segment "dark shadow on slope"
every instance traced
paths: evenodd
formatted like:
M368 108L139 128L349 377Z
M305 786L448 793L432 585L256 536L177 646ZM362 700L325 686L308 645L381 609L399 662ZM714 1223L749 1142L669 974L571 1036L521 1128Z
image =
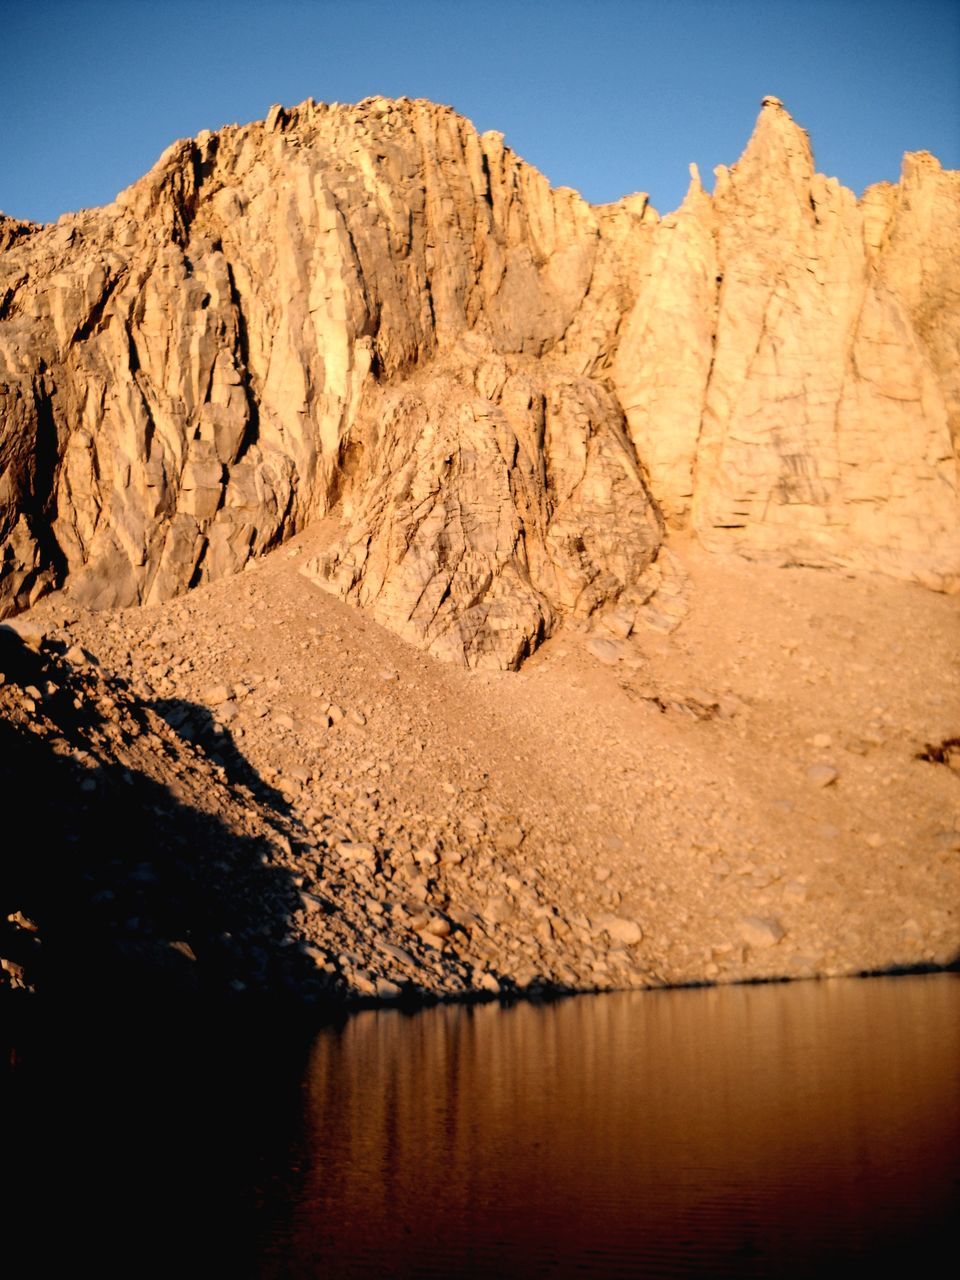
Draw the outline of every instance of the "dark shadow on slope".
M0 665L7 682L44 689L47 679L61 687L43 700L32 722L39 725L41 707L47 736L11 719L0 720L0 798L7 823L0 869L0 954L7 962L7 974L18 975L46 996L84 1004L120 996L140 1005L146 998L193 995L234 998L251 993L323 999L328 993L314 962L286 940L299 896L288 871L276 862L270 838L239 834L218 817L198 809L153 778L116 762L75 758L97 739L118 731L96 708L99 685L95 676L76 676L48 653L34 654L7 632L0 632ZM144 733L150 730L142 707L124 703ZM174 745L155 738L156 750L176 757Z
M284 796L261 777L238 748L229 729L222 725L206 707L177 698L155 699L150 705L184 741L201 746L209 759L223 767L230 785L247 787L260 803L268 805L279 814L289 816L292 806Z

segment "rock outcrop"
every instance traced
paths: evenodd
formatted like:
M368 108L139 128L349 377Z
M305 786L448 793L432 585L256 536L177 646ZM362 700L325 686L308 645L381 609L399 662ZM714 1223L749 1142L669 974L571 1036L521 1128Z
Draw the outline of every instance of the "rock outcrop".
M345 516L343 537L308 572L430 652L473 666L514 667L562 618L641 606L667 529L690 526L709 547L758 559L880 571L949 591L960 586L960 505L956 445L960 424L960 179L924 153L906 157L901 183L870 188L861 199L815 172L807 139L776 99L766 99L746 152L707 195L695 173L683 207L662 221L641 194L598 209L560 188L450 110L420 101L369 99L357 106L273 108L266 121L177 143L113 204L40 227L0 217L0 614L16 613L57 585L94 607L159 601L243 567L247 560L331 511Z
M874 569L951 590L960 583L956 438L960 327L957 286L960 270L955 241L960 203L960 174L945 174L929 155L906 157L901 185L870 188L859 205L851 192L815 173L806 134L793 123L777 99L768 98L744 155L733 169L718 168L715 194L705 197L695 175L684 206L658 228L651 279L626 323L615 361L615 380L638 452L648 465L654 493L672 519L690 522L706 545L754 557Z

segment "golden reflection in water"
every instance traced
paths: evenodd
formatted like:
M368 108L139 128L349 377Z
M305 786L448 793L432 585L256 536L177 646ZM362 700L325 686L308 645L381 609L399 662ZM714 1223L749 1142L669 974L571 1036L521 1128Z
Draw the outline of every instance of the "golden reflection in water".
M582 998L545 1006L441 1008L409 1017L394 1011L365 1013L318 1037L308 1070L302 1174L290 1220L277 1224L273 1255L285 1255L284 1274L424 1274L691 1273L722 1268L731 1275L802 1269L819 1258L862 1257L901 1246L915 1250L956 1202L960 982L943 977L814 983Z

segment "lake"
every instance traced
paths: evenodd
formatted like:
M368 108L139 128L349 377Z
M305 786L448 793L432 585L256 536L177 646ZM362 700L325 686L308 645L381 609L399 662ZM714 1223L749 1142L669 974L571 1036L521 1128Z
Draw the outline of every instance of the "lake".
M276 1020L243 1027L213 1019L126 1026L118 1018L81 1023L60 1034L33 1031L14 1044L2 1091L9 1152L5 1244L22 1246L35 1261L48 1245L67 1245L74 1261L141 1274L299 1276L801 1276L892 1263L919 1269L953 1244L960 1196L960 984L954 974L590 996L549 1003L362 1012L308 1036ZM51 1232L37 1235L21 1215L29 1204L42 1204Z

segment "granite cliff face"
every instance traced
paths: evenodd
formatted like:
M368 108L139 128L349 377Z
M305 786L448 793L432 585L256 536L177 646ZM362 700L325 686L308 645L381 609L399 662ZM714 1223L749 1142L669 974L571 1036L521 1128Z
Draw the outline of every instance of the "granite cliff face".
M710 549L776 562L875 570L949 591L960 587L960 502L956 443L960 427L960 179L923 152L905 158L901 183L870 188L861 199L815 171L807 138L776 99L766 99L746 152L707 195L695 174L682 208L662 221L641 194L597 209L545 178L450 110L422 102L370 99L353 108L306 103L257 123L177 143L113 204L40 227L0 217L0 615L17 612L61 584L84 605L107 606L159 601L242 568L247 560L330 512L344 517L340 539L307 568L310 576L433 653L471 666L514 667L563 617L594 618L612 610L624 629L663 577L661 550L671 528L691 528Z

